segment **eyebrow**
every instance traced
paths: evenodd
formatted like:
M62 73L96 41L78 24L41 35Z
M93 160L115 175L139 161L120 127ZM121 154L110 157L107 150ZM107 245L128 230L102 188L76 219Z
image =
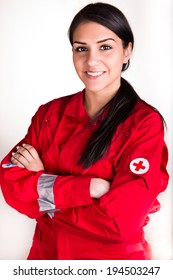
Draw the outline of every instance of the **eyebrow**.
M107 39L100 40L96 42L97 44L105 42L111 40L115 42L116 41L112 38L105 38ZM78 41L74 41L73 44L74 44L77 43L75 44L87 45L87 43Z

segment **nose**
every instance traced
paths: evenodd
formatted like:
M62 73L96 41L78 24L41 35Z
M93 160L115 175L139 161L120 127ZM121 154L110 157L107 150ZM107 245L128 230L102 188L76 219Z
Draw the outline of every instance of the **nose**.
M89 50L88 53L87 60L87 64L92 67L96 66L98 65L100 60L98 52L97 52L93 50Z

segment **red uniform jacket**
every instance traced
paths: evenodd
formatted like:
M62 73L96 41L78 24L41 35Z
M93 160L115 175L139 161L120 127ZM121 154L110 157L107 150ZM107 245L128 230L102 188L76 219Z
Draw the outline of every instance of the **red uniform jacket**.
M11 153L16 150L16 146L2 161L0 171L1 186L4 197L7 203L21 213L38 220L32 246L28 259L150 259L150 249L143 237L143 227L149 222L148 214L159 210L160 205L156 198L158 194L166 189L168 182L168 175L166 169L168 157L167 148L164 142L164 132L162 120L159 114L143 101L138 101L131 114L124 123L120 124L113 138L109 149L103 158L85 170L78 162L89 138L99 123L99 118L92 125L83 105L83 97L84 91L76 94L56 99L40 107L33 118L27 134L23 140L17 144L28 143L36 148L45 166L45 171L33 172L10 164ZM89 189L92 177L102 178L111 182L110 191L99 199L91 199Z

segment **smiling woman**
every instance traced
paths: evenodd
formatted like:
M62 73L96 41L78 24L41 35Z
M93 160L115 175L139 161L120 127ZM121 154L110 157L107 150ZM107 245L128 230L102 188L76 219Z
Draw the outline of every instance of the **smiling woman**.
M143 228L149 222L148 215L160 210L160 204L157 199L158 195L167 188L169 177L167 171L168 150L164 140L164 119L157 110L140 98L131 85L121 76L123 71L128 68L134 42L133 34L127 20L120 10L111 5L103 3L95 3L86 6L76 14L69 28L69 37L73 52L73 60L76 71L84 86L83 90L71 95L55 99L39 107L33 118L30 126L26 135L7 155L1 162L0 173L0 180L3 194L7 203L21 213L37 221L33 242L28 259L77 259L84 260L88 259L139 260L147 260L152 258L150 245L146 242Z
M122 65L127 63L130 58L132 46L131 41L125 49L123 46L122 40L113 32L109 29L95 22L86 22L79 25L74 32L73 37L73 60L76 71L79 77L85 85L85 107L90 117L93 118L100 109L111 100L119 88L120 86L120 82L122 69Z

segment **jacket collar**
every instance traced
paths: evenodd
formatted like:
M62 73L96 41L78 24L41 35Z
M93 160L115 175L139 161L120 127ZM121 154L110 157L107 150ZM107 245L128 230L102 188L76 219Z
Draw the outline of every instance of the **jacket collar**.
M66 108L64 112L64 114L77 119L87 121L89 120L89 117L84 107L83 103L85 91L85 89L83 89L83 90L79 92L72 95L68 103L67 104Z

